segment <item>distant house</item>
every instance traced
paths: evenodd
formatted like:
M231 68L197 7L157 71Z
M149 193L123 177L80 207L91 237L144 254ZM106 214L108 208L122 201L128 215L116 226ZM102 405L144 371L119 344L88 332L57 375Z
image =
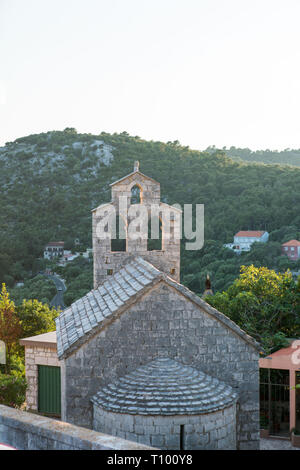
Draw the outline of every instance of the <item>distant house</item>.
M61 266L65 266L68 263L72 261L81 255L78 253L73 254L70 250L64 250L64 251L58 264Z
M250 251L251 247L253 243L258 242L266 243L269 238L269 233L265 231L240 231L234 235L234 242L229 244L225 244L224 246L231 249L237 253L246 252Z
M283 254L289 257L288 258L292 260L296 260L300 259L300 241L296 240L291 240L283 244L282 245L282 254Z
M46 259L50 260L54 258L63 256L64 252L64 242L62 241L58 241L60 242L50 242L45 246L44 251L44 259Z
M83 253L82 254L83 257L87 259L90 259L92 257L93 253L93 249L91 248L87 248L85 252Z
M23 287L24 285L24 281L22 280L18 281L17 281L15 285L15 287Z

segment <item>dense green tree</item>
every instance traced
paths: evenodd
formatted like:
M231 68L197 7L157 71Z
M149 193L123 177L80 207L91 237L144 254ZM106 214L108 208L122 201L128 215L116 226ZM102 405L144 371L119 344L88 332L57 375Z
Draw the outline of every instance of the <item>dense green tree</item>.
M2 289L0 295L0 340L4 342L6 350L6 356L5 373L9 374L11 370L11 359L14 349L21 334L21 324L19 319L16 314L14 302L10 300L9 294L4 283L3 282Z
M68 128L64 131L53 131L21 138L0 149L0 225L1 229L0 248L0 280L12 287L15 280L32 276L39 271L36 260L42 256L44 245L51 240L65 240L67 249L74 249L74 239L79 238L81 242L80 251L91 246L91 209L110 200L110 183L132 172L134 160L139 160L141 171L160 182L162 199L166 203L192 204L203 203L205 207L205 246L197 253L186 252L182 242L181 279L198 292L203 292L206 272L211 272L214 291L227 289L238 274L241 264L265 265L276 270L289 268L295 272L299 268L298 264L289 261L279 253L279 244L291 238L299 238L300 171L298 167L274 165L255 162L251 155L247 160L235 161L231 158L242 158L241 154L251 154L250 149L243 149L238 155L235 148L219 150L214 147L202 152L192 150L175 142L164 143L144 140L139 137L131 137L127 132L110 134L103 132L99 135L81 134ZM231 242L235 233L242 229L269 230L271 243L276 241L277 245L253 248L250 253L238 256L222 247L223 243ZM280 157L280 164L289 154L296 162L300 151L286 150ZM272 152L257 151L254 156L262 162L272 156ZM75 288L65 294L68 300L74 299ZM86 279L84 287L90 283ZM37 299L46 301L46 297Z
M15 288L10 290L11 296L17 305L22 304L23 299L36 299L44 303L49 304L52 299L56 293L56 289L55 285L52 280L42 275L36 275L33 279L29 279L24 282L24 286Z
M225 314L235 322L249 334L262 344L266 351L269 352L281 346L285 345L285 338L290 337L298 337L300 334L300 281L295 282L290 272L279 273L264 267L242 266L240 275L226 291L206 298L207 302Z
M16 310L17 315L21 323L22 329L22 336L27 337L33 336L55 330L55 318L59 315L59 311L55 310L54 308L50 308L47 304L44 304L35 299L31 300L23 300L22 304L17 307Z

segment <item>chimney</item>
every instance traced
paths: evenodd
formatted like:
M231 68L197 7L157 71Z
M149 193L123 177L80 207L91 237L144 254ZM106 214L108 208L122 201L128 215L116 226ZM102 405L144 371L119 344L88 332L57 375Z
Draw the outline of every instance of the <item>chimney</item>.
M134 172L139 171L139 161L135 161L134 164Z
M205 290L202 296L203 300L204 298L210 295L214 295L213 292L211 284L211 282L209 274L208 273L206 278L205 285Z

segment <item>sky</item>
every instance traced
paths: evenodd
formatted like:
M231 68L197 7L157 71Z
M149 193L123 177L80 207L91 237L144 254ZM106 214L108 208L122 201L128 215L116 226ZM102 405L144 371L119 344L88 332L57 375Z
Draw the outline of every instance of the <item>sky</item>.
M252 149L271 149L300 148L300 0L19 0L0 0L0 145L26 135L73 127L79 132L98 134L102 132L124 132L146 139L165 142L179 140L181 144L202 150L211 145L221 148L225 146L248 147Z

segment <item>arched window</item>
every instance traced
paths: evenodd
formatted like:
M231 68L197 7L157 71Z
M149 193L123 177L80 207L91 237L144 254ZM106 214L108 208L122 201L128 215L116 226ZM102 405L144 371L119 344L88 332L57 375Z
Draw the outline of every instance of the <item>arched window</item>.
M131 190L131 199L130 203L133 204L140 204L142 201L142 196L141 198L142 193L141 189L138 185L134 185Z
M162 250L162 225L161 218L157 216L153 216L149 221L148 226L148 234L147 247L147 251L160 250ZM153 238L153 236L155 237L157 238Z
M125 224L123 220L120 216L116 215L116 233L114 238L112 234L111 245L111 251L115 252L116 251L126 251L126 233Z

